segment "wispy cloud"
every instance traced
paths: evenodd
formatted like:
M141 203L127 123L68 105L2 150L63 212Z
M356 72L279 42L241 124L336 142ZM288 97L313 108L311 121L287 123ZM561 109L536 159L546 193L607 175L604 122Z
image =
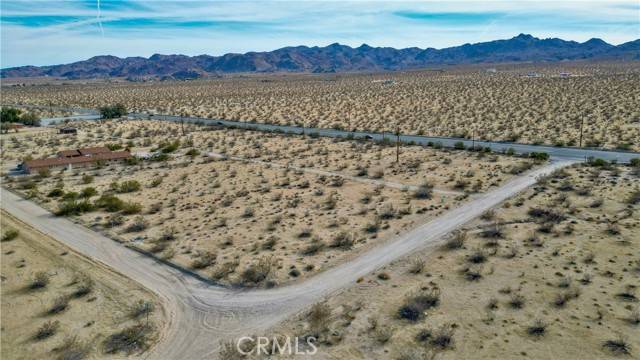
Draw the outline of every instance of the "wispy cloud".
M356 46L365 43L374 46L408 47L413 46L438 48L466 43L511 37L520 33L529 33L539 37L557 37L581 41L597 36L615 44L640 38L639 12L637 0L605 1L504 1L482 2L473 0L404 2L398 1L210 1L150 0L100 0L100 19L104 36L97 22L97 0L37 1L10 0L1 2L2 52L2 67L31 64L37 65L69 62L100 54L111 54L119 56L148 56L154 53L182 53L192 55L206 53L218 55L228 52L262 51L292 45L325 45L335 42Z

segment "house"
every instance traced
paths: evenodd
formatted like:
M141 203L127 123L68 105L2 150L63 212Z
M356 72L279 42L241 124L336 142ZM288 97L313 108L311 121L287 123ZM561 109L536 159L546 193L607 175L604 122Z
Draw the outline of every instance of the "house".
M105 147L93 147L89 148L84 148L73 150L65 150L59 151L56 157L24 161L21 165L21 169L25 172L30 173L44 169L65 168L70 169L74 167L85 167L94 165L99 162L109 163L116 162L121 162L132 157L129 151L111 151Z
M59 134L77 134L77 129L68 127L64 128L59 129Z

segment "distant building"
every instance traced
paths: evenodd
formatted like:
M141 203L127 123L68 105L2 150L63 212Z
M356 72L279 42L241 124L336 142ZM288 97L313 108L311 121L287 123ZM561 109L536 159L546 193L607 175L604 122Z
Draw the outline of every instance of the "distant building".
M105 147L91 147L72 150L63 150L57 153L57 157L38 159L26 161L21 164L21 168L24 172L29 173L43 169L49 169L65 167L69 169L76 167L85 167L93 165L99 161L108 163L115 162L120 162L132 157L129 151L111 151Z
M59 133L62 134L77 134L77 129L68 127L64 128L59 129Z

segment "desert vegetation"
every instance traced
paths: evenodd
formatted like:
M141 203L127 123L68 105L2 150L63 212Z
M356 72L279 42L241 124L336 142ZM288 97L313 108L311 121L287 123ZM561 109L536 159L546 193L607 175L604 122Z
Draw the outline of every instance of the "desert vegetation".
M2 269L1 305L2 325L1 338L3 359L45 358L52 359L79 359L103 357L107 354L114 354L119 357L142 354L154 344L162 327L164 316L161 308L156 305L156 300L150 293L128 279L105 268L92 263L51 239L22 223L3 211L1 215L2 235Z
M259 75L224 77L219 79L179 82L130 83L123 82L9 87L3 89L4 102L96 108L119 103L131 111L158 113L318 127L392 132L399 128L403 133L502 140L559 146L578 146L580 125L584 121L584 146L640 150L640 123L638 83L640 75L637 62L623 63L601 63L575 62L571 63L540 65L495 65L496 72L488 72L486 66L454 67L433 70L372 74L278 75ZM571 73L570 77L559 77L560 72Z
M122 165L114 164L68 170L55 169L24 177L11 178L7 185L61 216L74 216L83 223L112 237L194 271L215 282L243 286L269 286L300 279L339 263L343 259L439 215L477 193L488 191L512 177L536 165L536 160L489 153L448 150L404 144L400 148L400 161L396 163L396 147L386 143L294 136L149 121L74 122L80 133L76 136L62 136L53 132L4 136L6 166L13 166L26 156L34 158L53 155L61 149L100 145L116 149L125 147L141 158Z
M467 358L545 358L550 352L560 358L636 358L640 347L637 335L639 321L637 288L640 277L640 259L635 249L640 239L640 217L636 196L640 188L640 170L636 167L584 164L555 172L531 188L442 240L443 246L395 262L359 280L348 290L317 304L310 311L290 320L276 329L277 333L318 338L320 356L332 357L413 359L434 358L448 359Z

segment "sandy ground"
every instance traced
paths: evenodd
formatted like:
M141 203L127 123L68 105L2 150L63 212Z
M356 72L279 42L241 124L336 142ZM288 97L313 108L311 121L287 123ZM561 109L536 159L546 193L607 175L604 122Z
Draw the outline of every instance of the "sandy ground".
M577 145L581 120L584 120L584 145L597 147L639 149L640 125L638 82L640 68L638 62L616 63L569 62L560 64L538 65L532 64L475 66L447 68L442 71L416 71L370 74L279 75L260 75L196 81L101 84L14 87L2 89L7 103L53 104L60 106L81 106L95 108L120 102L132 111L191 115L203 117L332 128L393 131L399 128L404 133L442 136L471 137L473 133L486 140L507 140L528 143L543 143L553 145ZM571 77L563 78L558 75L562 72L572 73ZM528 73L538 73L540 77L527 77Z
M2 321L2 359L62 358L75 350L86 354L86 358L103 358L102 347L103 341L109 336L141 321L160 329L164 318L163 310L158 301L151 293L129 279L105 267L94 263L47 236L22 223L2 210L1 219L3 237L9 230L19 230L18 236L11 240L2 242L2 293L1 309ZM138 300L151 302L155 309L149 316L136 320L131 317L131 309ZM57 331L52 335L40 340L34 339L39 329L47 322L58 323ZM55 300L63 295L70 298L67 309L55 314L46 313ZM46 287L38 289L29 289L30 284L40 271L50 280ZM92 285L91 290L87 295L74 295L89 278ZM64 350L60 349L71 339L75 339L75 346ZM155 341L156 333L150 341L150 345ZM117 357L126 357L126 353L120 353Z
M291 320L266 334L277 333L302 336L319 333L322 343L317 358L404 359L432 358L445 359L472 358L476 359L521 358L604 359L620 355L624 358L637 357L640 351L638 285L640 277L640 259L636 250L640 236L640 220L638 204L629 204L628 199L640 190L639 172L621 168L608 170L578 166L561 172L503 204L497 210L465 226L467 237L462 248L420 252L398 261L363 278L355 285L341 294L328 299L322 322L311 316L312 312ZM416 321L401 318L399 311L409 297L432 292L439 294L437 304L423 309ZM551 209L566 218L556 223L531 216L530 209ZM623 339L629 350L627 356L604 345L608 340ZM545 324L543 333L535 336L529 333L537 320ZM442 347L433 339L442 334L450 336L451 344ZM490 237L485 231L493 229L497 223L501 237Z
M270 289L231 289L210 285L138 253L64 217L56 217L32 202L2 189L2 207L22 220L82 253L100 262L105 263L158 294L170 316L170 324L160 343L150 352L150 358L169 359L208 359L221 352L221 345L246 334L261 334L290 316L305 310L320 299L335 295L339 290L358 282L360 278L395 260L403 258L422 249L438 246L443 236L479 216L485 211L510 198L534 184L539 177L569 164L565 162L554 162L511 179L500 187L475 197L429 222L399 235L391 241L372 248L360 256L318 274L304 281Z
M123 200L140 204L139 214L120 216L102 211L92 212L80 216L79 220L86 225L155 253L163 258L195 270L207 277L222 283L247 286L264 285L271 286L301 279L334 266L373 246L427 221L471 197L500 185L516 173L533 166L530 160L480 153L457 152L412 146L401 147L401 164L395 164L395 148L366 143L307 138L233 130L206 131L190 125L171 161L147 162L130 167L114 166L98 170L80 169L62 173L56 169L48 179L37 179L37 200L54 212L64 200L59 196L50 196L52 190L62 184L64 192L78 193L88 187L96 188L98 195L112 192L111 187L114 182L139 181L139 191L115 195ZM3 157L13 160L26 153L35 158L56 152L62 148L108 144L115 138L135 152L148 152L170 134L182 133L179 125L146 121L125 121L100 124L93 122L79 122L80 136L71 137L48 133L20 138L2 138L9 143ZM426 181L437 189L429 198L417 198L414 190L366 183L358 178L385 181L409 185L413 189ZM259 281L248 281L246 271L261 261L270 263L268 277ZM204 156L208 150L264 162L260 163L217 159ZM19 179L8 185L33 196L32 190L23 190L25 179ZM321 175L307 171L314 169L327 170L350 178ZM135 222L145 224L138 231L130 228ZM301 170L282 169L283 165L298 166ZM85 183L83 175L93 175L91 183ZM186 156L193 149L199 149L200 155ZM158 240L168 234L173 238L166 241Z

